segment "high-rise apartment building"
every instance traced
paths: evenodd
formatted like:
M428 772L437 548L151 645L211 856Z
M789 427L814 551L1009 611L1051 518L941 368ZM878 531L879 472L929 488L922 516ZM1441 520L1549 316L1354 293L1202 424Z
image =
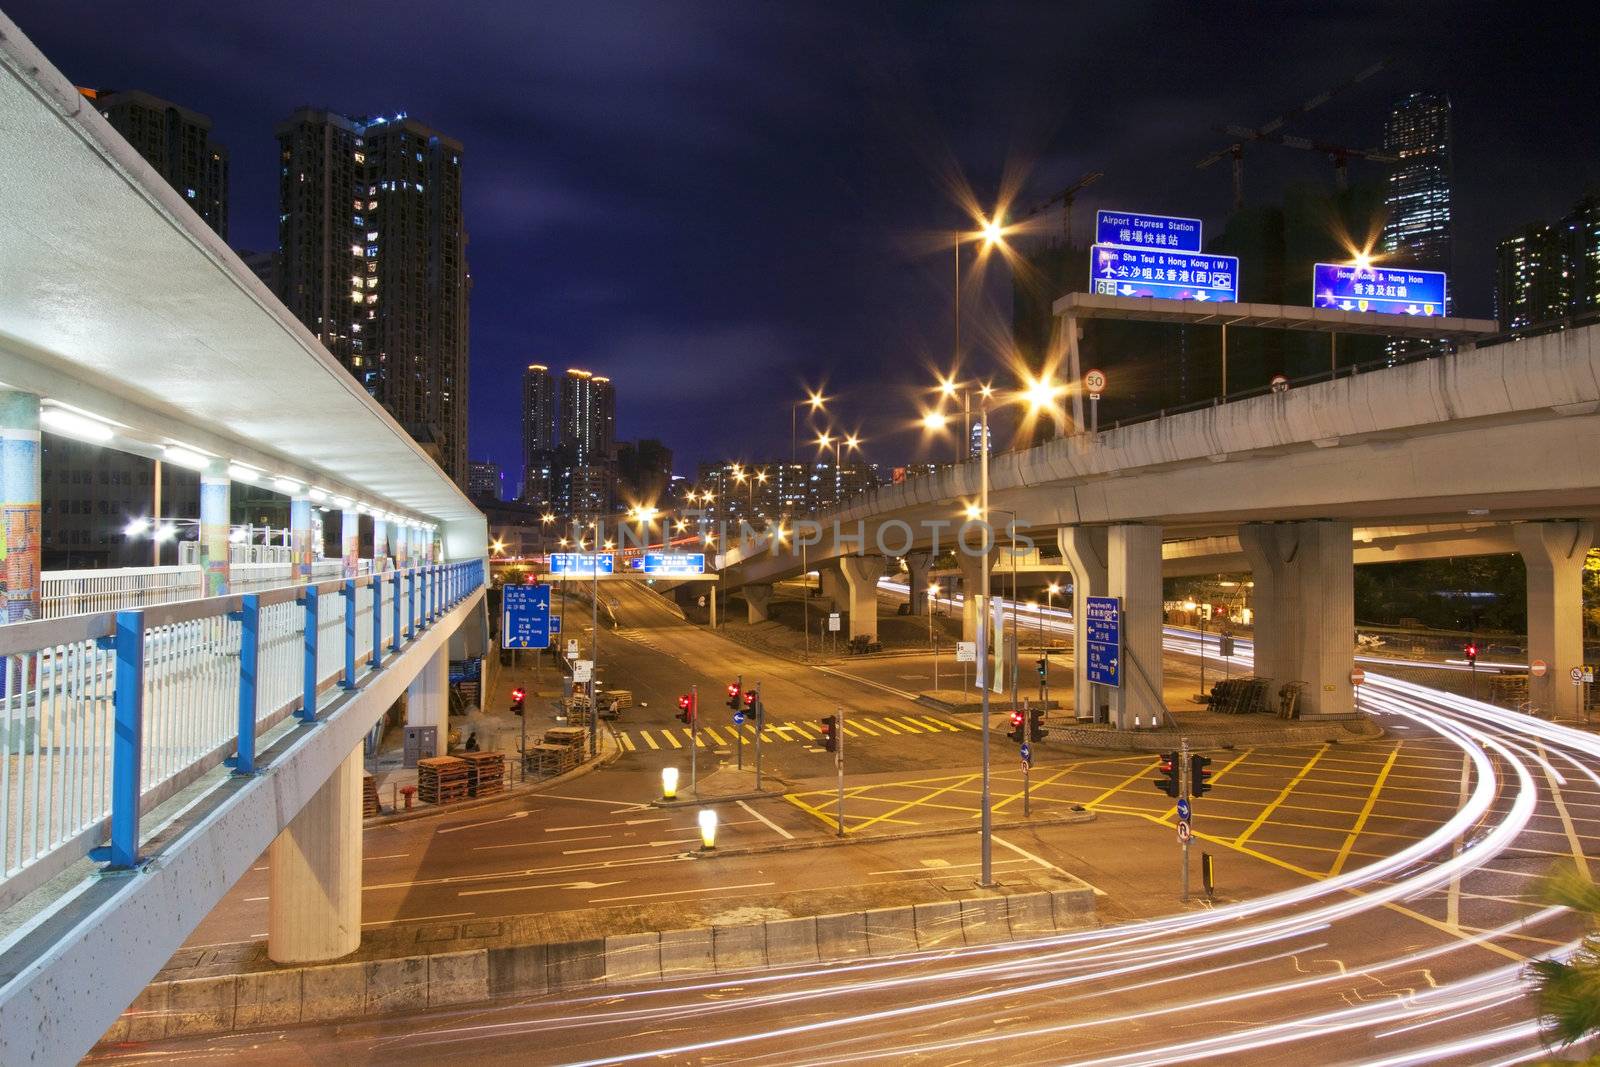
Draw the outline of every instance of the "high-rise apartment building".
M1499 323L1508 329L1540 324L1600 309L1600 197L1590 196L1579 202L1571 213L1553 225L1536 223L1496 244L1495 312Z
M227 149L211 138L212 124L210 117L139 90L79 90L112 126L148 162L224 241L228 235L229 159Z
M584 370L569 369L562 379L559 402L560 465L556 473L556 495L559 507L567 515L593 518L609 514L614 502L615 464L615 391L610 379Z
M1450 100L1443 94L1418 92L1407 96L1392 106L1384 126L1383 150L1400 159L1391 166L1385 198L1389 213L1381 237L1384 258L1398 265L1445 271L1450 270L1453 256L1452 193L1452 121Z
M459 484L466 478L466 450L469 276L465 256L467 239L461 207L461 144L406 116L356 118L304 107L277 126L280 157L280 298Z
M503 475L500 465L490 461L468 461L467 493L470 497L497 500L502 499Z
M524 466L521 493L521 500L540 506L551 503L553 496L552 474L557 464L556 448L560 444L556 381L547 365L529 364L523 376L523 450Z

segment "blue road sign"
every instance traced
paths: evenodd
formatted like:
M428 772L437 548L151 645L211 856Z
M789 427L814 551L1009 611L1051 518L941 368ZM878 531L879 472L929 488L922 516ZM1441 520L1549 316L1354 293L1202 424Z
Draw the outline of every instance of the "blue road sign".
M1239 262L1237 257L1207 254L1189 251L1129 248L1097 244L1091 250L1091 274L1094 293L1105 295L1205 301L1236 301L1238 297Z
M549 632L552 634L559 634L562 630L562 620L560 615L550 616L549 625Z
M601 553L551 553L550 558L550 573L555 574L572 574L576 575L609 574L614 573L615 553Z
M1031 764L1031 748L1028 742L1023 742L1020 751L1021 759L1026 763Z
M1085 644L1087 652L1087 675L1091 683L1120 688L1120 662L1121 654L1120 631L1120 597L1087 597L1085 616Z
M1106 210L1096 212L1096 243L1105 245L1199 252L1202 247L1202 222L1195 219Z
M1315 307L1354 311L1430 316L1445 315L1447 276L1444 272L1411 269L1316 263L1314 267L1313 302Z
M658 577L699 575L703 573L705 568L705 557L703 553L647 551L644 556L643 569L645 574Z
M550 604L550 587L546 585L505 585L502 591L503 614L502 627L502 647L510 649L521 648L547 648L550 643L551 625Z
M743 725L746 717L744 712L742 711L736 711L733 716L733 721L735 725Z
M1181 821L1188 821L1190 818L1191 810L1188 798L1179 798L1176 805L1177 818Z

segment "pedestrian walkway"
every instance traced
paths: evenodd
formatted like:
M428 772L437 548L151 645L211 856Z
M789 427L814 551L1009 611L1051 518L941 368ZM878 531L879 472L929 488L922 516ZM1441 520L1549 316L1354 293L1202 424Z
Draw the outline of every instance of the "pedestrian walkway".
M695 743L701 748L720 749L738 745L741 733L746 744L754 744L756 729L748 723L738 727L725 723L699 725L697 739L687 726L636 727L617 730L622 749L626 752L683 749ZM897 735L954 732L979 729L978 723L961 720L947 720L929 715L905 715L847 716L844 731L846 737L884 737ZM820 734L817 720L768 722L761 733L763 743L792 742L814 747L820 747Z

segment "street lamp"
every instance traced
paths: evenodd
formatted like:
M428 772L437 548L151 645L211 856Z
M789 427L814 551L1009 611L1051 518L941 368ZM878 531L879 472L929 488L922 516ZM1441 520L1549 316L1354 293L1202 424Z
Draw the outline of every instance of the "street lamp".
M810 409L810 414L815 414L818 410L823 410L828 397L824 396L820 390L813 391L808 388L806 398L791 404L791 464L797 463L797 419L800 408L807 405Z

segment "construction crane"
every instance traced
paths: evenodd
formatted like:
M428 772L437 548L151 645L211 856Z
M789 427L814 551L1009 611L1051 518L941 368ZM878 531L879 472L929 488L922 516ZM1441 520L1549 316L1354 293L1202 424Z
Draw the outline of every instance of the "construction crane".
M1362 159L1383 163L1398 163L1400 157L1374 149L1354 149L1297 136L1279 133L1267 133L1232 125L1214 127L1218 132L1247 141L1273 143L1288 147L1317 152L1326 155L1334 163L1337 187L1343 189L1348 187L1347 165L1350 159Z
M1225 158L1232 159L1234 205L1236 210L1243 206L1243 156L1245 143L1263 141L1289 144L1280 131L1290 123L1375 75L1387 65L1387 59L1381 59L1339 85L1313 96L1300 105L1255 128L1230 126L1220 128L1236 140L1196 162L1196 169L1206 169ZM1352 158L1378 158L1377 153L1327 146L1337 150L1333 153L1340 178L1344 179L1342 162ZM1290 144L1289 147L1310 147L1311 141L1304 144Z
M1065 244L1071 246L1072 230L1072 207L1077 194L1104 176L1102 172L1087 172L1075 183L1054 196L1030 209L1022 218L1031 218L1041 213L1056 203L1061 202L1063 206L1063 231Z

